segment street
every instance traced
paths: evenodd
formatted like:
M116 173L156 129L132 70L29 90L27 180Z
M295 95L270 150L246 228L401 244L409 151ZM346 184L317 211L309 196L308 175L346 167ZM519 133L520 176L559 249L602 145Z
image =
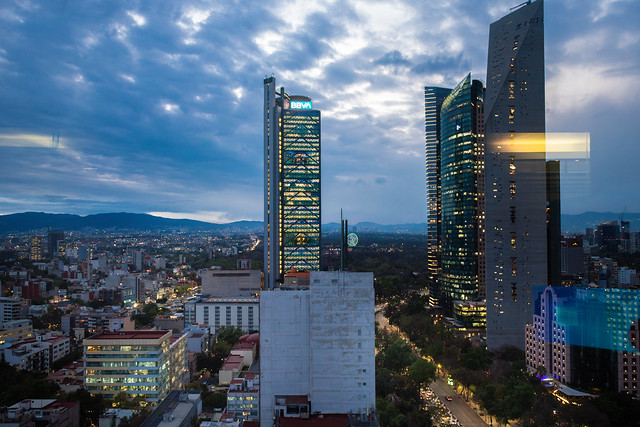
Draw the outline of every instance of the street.
M441 379L439 378L430 384L431 389L445 405L462 426L467 427L486 427L487 425L482 418L478 415L474 409L469 406L465 400L461 397L449 386ZM447 396L453 397L451 401L446 400Z

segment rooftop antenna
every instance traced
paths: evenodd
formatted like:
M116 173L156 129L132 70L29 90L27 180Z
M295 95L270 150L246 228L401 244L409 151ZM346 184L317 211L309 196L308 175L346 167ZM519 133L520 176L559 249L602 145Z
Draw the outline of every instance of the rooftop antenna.
M520 7L524 5L528 5L531 4L531 0L529 0L527 1L522 3L509 9L511 11Z

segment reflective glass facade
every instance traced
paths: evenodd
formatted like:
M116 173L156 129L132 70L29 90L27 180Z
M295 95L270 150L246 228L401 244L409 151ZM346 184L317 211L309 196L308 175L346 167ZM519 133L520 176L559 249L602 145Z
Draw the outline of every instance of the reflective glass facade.
M483 213L480 202L483 196L481 183L482 179L484 144L482 122L482 106L484 90L480 82L472 79L469 73L443 102L441 110L440 172L441 178L441 262L439 276L440 291L447 307L457 300L473 300L484 295L479 288L479 258L481 254L480 244L482 228L480 222Z
M439 304L439 294L438 277L440 265L440 251L441 239L440 235L441 195L440 170L440 117L442 102L450 93L452 89L436 87L425 87L425 137L426 171L427 222L428 255L427 260L428 265L430 305L434 306Z
M275 77L264 80L265 101L264 112L265 163L265 231L264 240L265 250L264 261L265 285L269 290L277 287L282 281L285 273L294 267L299 270L320 270L320 147L321 143L320 130L320 111L312 109L312 100L303 96L289 96L282 87L278 93L275 87Z
M280 271L282 275L294 267L299 270L319 270L320 260L320 112L312 110L285 110L282 115L281 136L281 174L280 205L281 219L280 223L281 267Z

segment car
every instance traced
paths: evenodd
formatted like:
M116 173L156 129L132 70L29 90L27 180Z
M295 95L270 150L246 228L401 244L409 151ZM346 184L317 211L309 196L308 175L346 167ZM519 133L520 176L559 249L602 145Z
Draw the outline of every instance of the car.
M451 396L446 396L445 400L446 399L448 401L452 401L453 399L453 397Z

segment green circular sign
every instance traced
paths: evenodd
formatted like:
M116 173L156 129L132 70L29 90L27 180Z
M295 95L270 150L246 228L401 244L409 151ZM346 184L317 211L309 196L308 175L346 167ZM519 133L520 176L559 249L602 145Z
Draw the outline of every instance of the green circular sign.
M354 247L357 245L358 241L358 236L354 233L349 233L347 236L347 245L350 247Z

